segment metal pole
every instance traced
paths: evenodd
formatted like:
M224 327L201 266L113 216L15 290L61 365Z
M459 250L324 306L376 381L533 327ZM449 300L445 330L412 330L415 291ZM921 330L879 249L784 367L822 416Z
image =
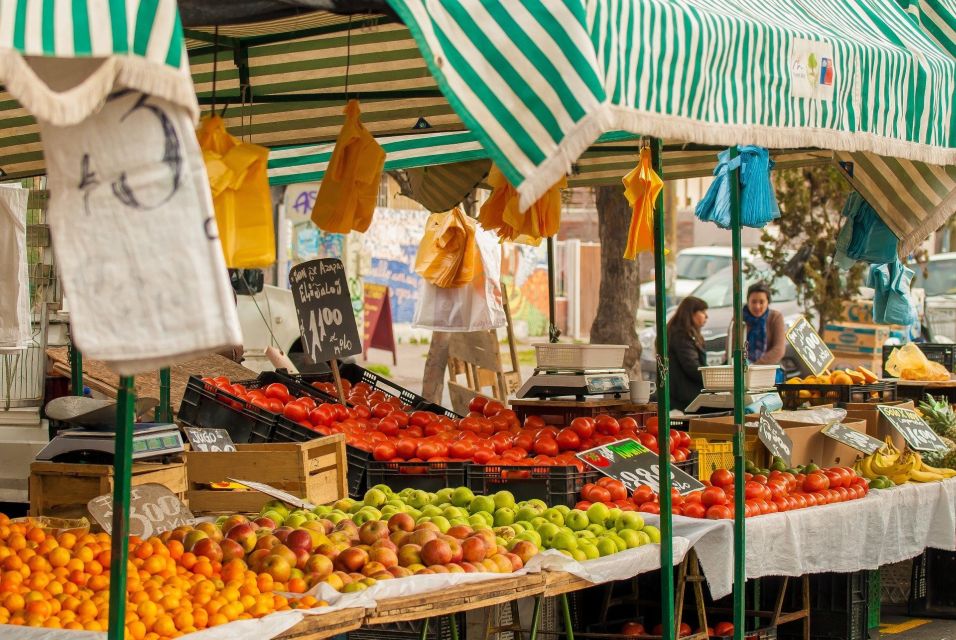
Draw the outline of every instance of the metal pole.
M108 640L121 640L125 639L126 597L130 498L132 455L132 440L135 402L134 378L129 376L120 377L118 393L114 465L114 484L112 508L111 553L111 574L109 598L109 615Z
M548 237L546 241L547 251L548 283L549 326L548 333L550 343L557 343L560 333L556 324L555 282L555 255L554 237Z
M661 540L660 562L661 567L662 639L667 640L675 638L673 556L673 541L671 499L670 440L669 363L666 324L667 306L665 244L665 215L663 194L659 194L654 206L654 244L657 344L658 375L657 390L659 458L659 489ZM650 142L653 168L663 179L663 157L662 140L653 137Z
M172 423L171 396L170 390L171 384L171 376L169 368L164 368L159 371L160 389L160 399L156 418L157 422L168 423Z
M71 370L71 379L72 395L77 396L83 396L83 374L82 355L74 346L71 338L71 343L68 351Z
M729 174L733 267L733 293L734 317L732 331L733 339L734 393L734 412L735 428L733 441L735 484L734 533L734 587L733 592L734 634L735 640L743 640L745 621L745 587L746 583L745 560L745 501L744 476L745 472L744 457L745 434L744 399L745 391L744 380L745 376L742 280L741 217L740 194L740 172L738 167L731 170ZM738 147L730 147L730 160L739 158Z

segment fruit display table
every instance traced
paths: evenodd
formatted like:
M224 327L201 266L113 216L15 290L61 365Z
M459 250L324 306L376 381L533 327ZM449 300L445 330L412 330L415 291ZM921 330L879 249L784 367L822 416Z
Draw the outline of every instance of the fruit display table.
M362 625L366 610L362 608L347 608L320 615L307 616L299 623L287 631L278 636L276 640L320 640L358 629Z

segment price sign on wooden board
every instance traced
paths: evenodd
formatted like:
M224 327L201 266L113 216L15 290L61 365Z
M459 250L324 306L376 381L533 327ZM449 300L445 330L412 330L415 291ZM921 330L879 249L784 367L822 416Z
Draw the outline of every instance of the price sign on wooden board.
M244 480L233 478L229 478L230 481L235 482L296 507L307 509L314 509L316 505L314 505L308 501L281 490L275 488L267 484Z
M225 429L208 428L184 427L185 434L193 450L204 452L235 452L236 448L229 433Z
M303 343L303 350L313 363L325 362L361 353L362 347L355 319L344 266L341 260L327 258L310 261L297 265L290 270L289 279Z
M804 362L814 375L819 375L831 366L835 358L833 354L805 317L801 316L788 331L786 337L798 355Z
M791 464L791 459L793 443L785 431L767 410L766 407L762 407L757 425L757 432L758 438L764 445L772 455L783 459L788 465Z
M877 410L886 418L912 449L920 451L947 451L948 447L929 425L925 423L919 415L911 409L885 405L879 405Z
M131 487L130 497L129 535L145 539L176 528L180 526L194 524L196 519L182 501L165 486L154 483ZM100 524L107 533L111 533L113 513L112 494L106 494L93 499L87 505L88 511L96 522Z
M880 449L883 443L878 439L856 430L841 423L835 423L826 426L821 432L825 435L865 454L869 455Z
M659 456L632 439L624 439L619 441L577 453L578 458L607 476L621 481L630 493L641 485L647 485L656 492L659 490L660 477ZM704 488L703 484L694 477L671 465L671 484L682 495Z

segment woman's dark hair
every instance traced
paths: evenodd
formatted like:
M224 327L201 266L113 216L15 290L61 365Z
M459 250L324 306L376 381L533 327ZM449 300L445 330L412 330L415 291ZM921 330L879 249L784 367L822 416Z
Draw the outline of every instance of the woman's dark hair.
M772 302L772 295L770 287L765 282L761 281L753 284L747 289L747 300L749 300L750 296L755 293L763 293L766 295L768 303Z
M676 336L682 334L690 335L700 348L704 346L704 340L700 331L695 325L693 321L693 317L696 312L707 310L708 306L704 300L691 296L687 296L679 305L676 311L667 324L667 335L669 341L674 341Z

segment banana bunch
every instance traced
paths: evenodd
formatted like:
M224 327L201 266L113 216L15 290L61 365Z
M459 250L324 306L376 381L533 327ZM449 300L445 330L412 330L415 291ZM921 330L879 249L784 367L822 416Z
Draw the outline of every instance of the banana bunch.
M887 437L884 445L874 453L857 461L854 467L858 474L870 480L872 488L886 488L906 482L933 482L956 476L956 471L949 469L939 469L927 465L916 451L908 449L901 451L896 448L891 439Z

